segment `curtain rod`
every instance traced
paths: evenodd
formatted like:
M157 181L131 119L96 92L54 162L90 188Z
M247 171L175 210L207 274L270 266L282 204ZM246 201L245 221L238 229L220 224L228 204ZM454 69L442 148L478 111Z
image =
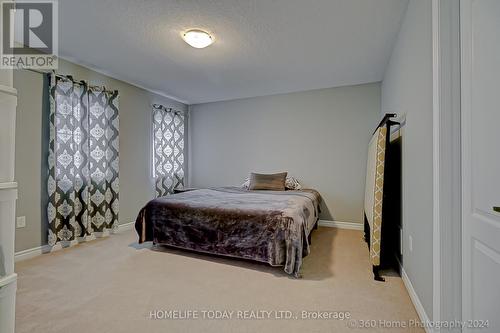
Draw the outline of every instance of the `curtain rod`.
M390 125L388 126L399 124L399 123L392 120L389 118L393 118L397 116L397 114L393 113L386 113L383 118L380 122L376 128L374 132L375 133L379 127L381 127L386 124Z
M179 114L184 114L185 112L180 110L176 110L172 108L168 108L160 104L152 104L152 108L162 110L168 112L173 112Z
M26 70L32 72L44 75L47 74L52 74L59 78L66 80L71 80L69 76L56 73L55 71L42 71L34 69L28 68L21 68L22 70ZM118 90L109 90L104 86L100 86L86 84L89 88L98 89L99 89L106 92L114 92ZM77 81L72 81L77 84L81 84L81 82Z

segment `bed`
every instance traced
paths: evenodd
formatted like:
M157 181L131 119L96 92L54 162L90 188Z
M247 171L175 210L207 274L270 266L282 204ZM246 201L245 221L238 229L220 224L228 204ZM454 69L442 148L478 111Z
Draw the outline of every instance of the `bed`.
M258 261L274 266L283 266L286 273L298 277L303 258L309 254L310 235L319 218L320 194L313 189L278 191L253 191L235 187L215 188L194 190L158 198L151 201L141 210L136 220L135 227L139 237L139 243L151 241L156 245L164 245L201 252Z

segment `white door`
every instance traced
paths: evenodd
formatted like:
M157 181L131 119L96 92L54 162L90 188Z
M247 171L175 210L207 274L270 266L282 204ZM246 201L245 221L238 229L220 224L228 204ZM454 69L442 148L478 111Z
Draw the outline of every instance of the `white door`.
M462 140L462 249L463 266L462 281L462 315L466 325L465 332L472 331L472 327L488 324L488 328L476 331L485 332L500 332L500 213L494 207L500 206L500 0L461 0L461 56Z

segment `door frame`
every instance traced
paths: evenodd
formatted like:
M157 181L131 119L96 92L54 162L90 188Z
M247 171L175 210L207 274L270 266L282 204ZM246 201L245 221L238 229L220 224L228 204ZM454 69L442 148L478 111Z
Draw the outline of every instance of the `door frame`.
M463 0L459 2L454 0L432 0L432 60L433 82L433 309L432 318L433 322L458 320L462 319L461 293L462 289L461 280L462 268L461 239L462 235L461 212L461 81L460 10Z

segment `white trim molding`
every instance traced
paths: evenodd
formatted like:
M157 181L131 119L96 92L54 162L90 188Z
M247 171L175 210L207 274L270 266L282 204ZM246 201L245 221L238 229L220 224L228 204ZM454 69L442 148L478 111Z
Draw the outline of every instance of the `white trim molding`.
M431 323L427 314L410 280L403 267L401 267L401 276L404 284L421 322L425 324ZM432 333L433 329L427 325L424 328L427 333Z
M433 93L433 311L432 315L433 321L445 321L460 320L461 316L461 265L460 248L461 233L459 224L461 208L461 189L460 102L460 5L457 0L432 0L432 49Z
M17 96L17 90L15 88L8 86L0 84L0 92L10 95Z
M13 273L7 276L4 276L0 278L0 288L1 288L8 285L17 280L17 274L15 273Z
M135 223L135 221L126 223L120 224L118 224L116 232L118 233L134 229Z
M8 182L6 183L0 183L0 190L15 189L17 189L18 185L17 182Z
M321 226L326 227L330 227L342 229L357 230L364 230L364 226L362 223L350 222L335 221L325 220L319 220L318 225Z
M15 262L14 258L15 244L15 227L16 221L15 217L16 201L18 196L17 185L15 181L15 145L16 138L15 131L17 107L17 91L13 86L13 70L9 69L2 69L0 75L0 131L1 135L0 142L0 236L1 264L2 270L0 280L0 332L5 333L14 333L15 329L15 307L17 283L17 276L15 272Z
M440 240L440 224L439 220L440 210L440 134L440 86L441 82L440 63L440 0L432 0L432 57L433 89L432 99L433 107L433 318L438 322L440 317L440 296L441 276L440 278L441 253L439 244Z
M109 232L107 233L102 233L92 237L62 243L60 242L54 246L46 245L39 246L34 248L19 251L15 253L15 262L17 262L33 258L44 254L61 250L61 249L71 247L80 243L93 240L97 238L109 236ZM113 233L119 233L131 230L134 228L135 222L129 222L127 223L119 224L116 229Z
M54 246L45 245L37 247L16 252L15 255L15 262L26 260L48 253L61 250L61 249L71 247L81 242L81 241L75 240L64 244L59 243ZM319 226L353 230L363 230L363 225L360 223L349 222L335 221L323 220L319 220ZM131 230L134 228L135 222L129 222L127 223L119 224L116 229L115 233L119 233ZM87 241L92 239L86 239L82 241Z
M45 246L41 246L16 252L15 255L15 262L17 262L30 259L40 255L44 253L50 252L49 249L50 247L47 245L43 245Z

